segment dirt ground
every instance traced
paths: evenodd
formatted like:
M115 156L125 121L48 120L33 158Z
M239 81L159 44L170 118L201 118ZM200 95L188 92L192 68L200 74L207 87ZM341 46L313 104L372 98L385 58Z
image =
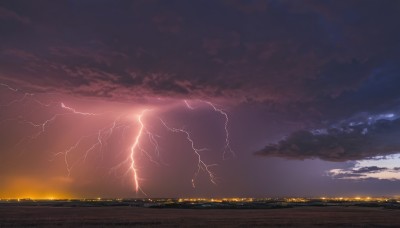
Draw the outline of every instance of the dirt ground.
M379 208L349 207L303 207L279 209L263 209L251 210L244 209L240 210L230 209L160 209L125 207L56 207L34 206L0 206L0 227L30 227L34 226L47 227L61 226L62 227L96 227L113 226L132 227L132 226L147 227L151 226L164 227L258 227L257 226L268 227L290 226L297 227L400 227L400 210L385 209Z

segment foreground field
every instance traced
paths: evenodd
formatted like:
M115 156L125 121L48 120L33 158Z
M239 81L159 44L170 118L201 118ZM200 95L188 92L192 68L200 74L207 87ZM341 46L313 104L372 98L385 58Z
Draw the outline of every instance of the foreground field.
M0 206L0 227L20 226L21 227L33 226L48 227L60 226L69 227L140 226L187 227L202 227L206 226L217 227L249 227L260 226L264 227L289 226L297 227L301 226L306 227L314 226L333 227L400 227L400 210L385 209L379 208L349 207L306 207L275 209L244 210L198 209L159 209L128 207L56 207L34 206Z

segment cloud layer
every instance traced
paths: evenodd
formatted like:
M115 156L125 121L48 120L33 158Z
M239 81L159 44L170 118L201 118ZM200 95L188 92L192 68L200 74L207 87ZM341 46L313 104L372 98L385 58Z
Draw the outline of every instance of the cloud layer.
M332 169L327 172L328 176L330 176L335 179L354 180L369 180L373 179L384 180L388 180L393 181L400 180L400 170L399 163L400 157L398 153L394 155L388 156L381 157L383 156L373 157L372 159L362 160L355 163L352 167L348 168L336 169Z
M181 0L161 1L72 1L58 2L45 0L30 2L16 0L0 2L0 82L25 91L36 93L58 93L105 100L128 101L151 98L203 99L208 100L221 99L234 103L244 102L261 104L267 113L278 113L283 121L294 122L296 126L326 127L362 112L369 113L390 112L400 107L399 73L400 69L400 1L381 1L372 0L356 1L281 1L267 0L239 1L211 0L190 2ZM298 159L315 158L332 161L344 161L389 154L400 150L399 144L395 140L399 132L398 120L376 123L371 126L348 126L343 129L334 128L328 129L326 134L316 134L307 130L297 131L278 143L267 146L258 154Z
M296 131L277 143L273 143L268 145L263 149L255 154L262 156L270 156L281 157L291 159L312 159L317 158L328 161L340 162L352 160L359 160L378 156L394 154L400 150L400 144L398 139L400 135L400 119L390 120L382 119L370 124L366 123L359 123L355 125L349 125L338 128L333 128L316 131ZM361 172L366 170L357 170Z
M378 3L374 1L306 1L301 4L291 1L202 1L189 3L185 1L149 1L121 2L105 1L101 3L90 1L79 1L59 2L45 1L28 3L20 1L10 1L1 3L0 18L2 36L0 40L2 44L0 52L1 79L47 91L51 90L88 96L113 98L156 97L160 96L204 98L216 97L241 101L258 101L278 103L313 103L339 97L344 93L356 90L379 68L398 61L400 31L396 30L400 22L398 13L399 5L398 1L386 1Z

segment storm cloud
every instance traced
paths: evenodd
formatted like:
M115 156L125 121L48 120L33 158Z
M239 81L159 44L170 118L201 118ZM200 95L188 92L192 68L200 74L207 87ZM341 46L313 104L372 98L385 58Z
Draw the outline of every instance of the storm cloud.
M400 144L398 138L400 135L400 119L390 120L385 120L381 119L371 124L366 123L362 123L355 125L349 125L338 128L337 127L315 131L309 131L303 130L294 132L281 141L267 145L264 149L255 153L261 156L270 156L281 157L291 159L313 159L317 158L328 161L341 162L352 160L357 160L393 154L400 151ZM372 171L370 166L367 168L358 170L359 172Z
M370 180L374 179L395 181L400 180L400 173L398 167L380 167L375 165L373 166L363 166L363 162L379 164L380 163L384 165L381 161L391 161L398 164L398 158L391 156L393 157L386 158L380 157L369 160L365 160L361 162L357 162L353 168L339 169L332 169L327 172L327 175L335 179L354 180Z
M150 98L163 98L223 100L233 103L259 103L266 106L268 112L277 112L282 117L305 126L325 126L361 112L389 111L399 107L400 90L398 90L400 65L400 20L400 3L396 1L304 1L300 3L292 1L169 1L123 1L116 3L112 1L73 1L57 2L44 0L32 2L18 1L0 2L1 41L0 50L0 78L1 82L24 91L38 93L58 93L76 96L125 101ZM279 143L268 145L261 154L293 158L318 158L334 161L354 160L379 154L386 154L398 149L397 144L383 145L377 141L378 133L361 134L362 129L356 129L352 132L331 129L327 135L315 135L306 130L298 131Z
M367 167L363 167L356 170L355 169L353 173L363 174L364 173L374 173L386 170L389 168L381 167L374 166L371 166Z
M378 195L398 194L400 182L374 186L380 179L399 179L399 159L384 160L400 152L400 15L400 0L350 0L344 1L322 0L204 0L198 1L176 0L67 0L63 1L45 0L1 0L0 5L0 133L0 182L13 187L13 178L27 186L65 185L80 196L110 196L132 196L130 190L115 185L106 178L107 169L120 161L138 130L135 116L146 108L146 129L160 136L160 150L167 163L174 162L167 168L162 165L151 171L154 164L138 162L143 177L154 191L148 196L218 196L213 188L195 189L180 180L192 178L191 173L181 171L192 169L190 147L181 134L169 134L157 121L161 118L174 128L182 127L190 132L196 147L210 149L201 153L206 162L219 165L211 167L221 181L220 196L311 195L360 193L369 187ZM93 135L73 150L68 159L59 156L54 163L48 164L48 155L68 150L82 135ZM97 145L101 131L109 125L117 128L106 137L111 142L102 144L98 154L85 147L93 141ZM89 153L86 165L80 163L67 181L58 181L58 177L66 175L65 162L67 167L84 152ZM238 159L220 160L225 141L237 155ZM337 181L336 179L376 179L368 184L347 185L349 181ZM132 126L128 128L116 125L120 116ZM102 113L95 116L77 115L72 110L83 113ZM381 163L358 163L368 158ZM106 159L96 159L103 151ZM323 175L329 170L337 170L329 175ZM72 109L64 109L63 103Z
M400 26L399 1L306 1L301 4L291 1L199 1L191 2L179 1L122 1L117 4L111 1L67 1L63 2L43 1L30 2L8 1L0 3L0 16L1 24L0 75L1 79L16 86L47 92L59 92L85 96L115 98L156 97L160 96L194 98L220 98L238 101L252 101L278 103L323 104L357 89L379 69L385 70L399 63L400 33L396 28Z

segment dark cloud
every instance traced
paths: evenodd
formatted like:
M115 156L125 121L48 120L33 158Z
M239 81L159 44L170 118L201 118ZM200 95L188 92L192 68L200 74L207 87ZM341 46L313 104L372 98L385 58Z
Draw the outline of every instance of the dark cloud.
M265 189L274 189L281 194L287 189L310 195L310 189L303 186L322 186L326 184L321 174L331 166L339 166L344 179L351 177L366 178L367 174L376 175L380 172L373 167L348 169L347 163L332 163L318 160L299 162L278 159L256 160L250 152L263 147L266 142L274 142L285 134L290 136L279 142L271 144L258 153L263 156L274 156L292 159L318 158L323 160L339 162L392 154L400 150L399 136L400 84L400 0L352 0L342 1L320 0L289 1L285 0L205 0L197 1L175 0L118 0L71 0L65 1L43 0L32 1L20 0L1 0L0 5L0 92L3 106L31 93L36 95L1 110L1 117L16 116L31 117L39 122L53 111L49 106L48 113L32 104L35 97L53 102L54 94L73 103L93 102L93 107L84 105L76 108L89 111L93 108L116 110L107 106L116 104L135 109L145 103L152 105L170 105L168 98L191 99L207 100L214 102L229 113L229 131L232 145L238 153L237 165L232 171L245 166L259 178L249 178L245 175L239 181L237 172L227 172L238 186L228 187L234 191L250 186L241 182L255 182L257 186L265 185L260 194L265 196ZM200 135L209 135L210 126L197 119L187 117L180 120L206 128ZM368 117L393 112L396 118L368 121ZM198 108L189 115L206 114L205 119L219 117ZM175 109L170 114L172 120L188 112ZM321 182L302 182L302 176L320 178ZM340 183L333 181L323 191L332 192ZM20 130L3 126L5 136L11 135L8 130ZM68 135L60 131L62 141L67 141ZM349 185L342 185L343 192L349 191ZM13 141L3 140L7 148ZM387 188L399 189L397 184ZM21 135L26 133L21 125ZM356 192L365 191L361 186ZM59 125L59 119L51 127Z
M385 166L385 162L387 162L391 159L394 159L390 162L398 162L394 156L390 157L385 157L387 158L382 157L376 160L376 158L371 160L363 161L366 162L380 164L380 166L373 165L365 166L362 165L363 162L356 162L354 167L352 168L336 169L332 169L327 172L327 175L335 179L359 180L368 180L370 181L374 179L381 180L399 181L399 169L395 168L387 167L380 167Z
M355 173L347 172L343 173L334 174L334 178L339 179L360 179L364 177L364 175ZM332 173L331 175L333 176Z
M270 156L281 157L291 159L312 159L317 158L329 161L341 162L351 160L358 160L383 155L389 155L400 151L400 145L398 138L400 135L400 119L394 120L379 120L371 124L365 123L343 126L339 128L332 128L321 131L297 131L291 134L286 138L275 144L270 144L260 151L256 152L257 155L264 156ZM368 170L359 170L362 172Z
M374 1L306 1L301 3L290 1L202 1L195 2L177 1L122 1L118 3L111 1L73 1L63 2L43 1L38 2L6 1L0 5L3 17L31 23L29 27L14 29L3 26L0 32L5 35L1 37L0 70L3 79L21 81L50 90L60 90L86 96L102 96L119 99L123 93L126 97L149 96L167 96L174 97L213 98L217 97L239 101L253 101L283 104L294 103L320 107L338 101L343 104L348 98L343 95L356 90L379 68L385 69L390 61L395 65L399 62L400 34L396 29L400 24L398 1L386 1L378 3ZM87 90L91 85L95 89L91 94ZM11 21L3 20L1 24L8 25Z
M23 24L28 24L30 23L30 19L24 16L22 16L11 10L1 7L0 8L0 19L7 20L11 20L16 21Z
M0 81L30 92L56 92L87 97L94 97L124 101L136 99L166 97L190 99L224 99L235 103L244 102L262 104L268 113L278 113L279 117L298 126L315 127L325 127L361 112L372 113L391 111L400 107L399 77L400 67L400 28L400 1L301 1L200 1L190 2L177 0L167 1L70 1L60 2L48 1L30 2L16 0L0 2L2 16L0 22ZM325 141L318 147L332 156L314 155L329 160L344 160L362 157L358 151L349 157L340 154L360 150L359 146L366 136L350 134L344 145L324 147ZM292 135L290 140L300 141L316 137L305 130ZM29 22L29 26L21 26L23 21ZM333 141L319 136L318 140Z
M382 167L373 166L370 166L366 167L362 167L353 171L353 173L357 174L370 173L374 173L383 171L388 170L388 168Z

